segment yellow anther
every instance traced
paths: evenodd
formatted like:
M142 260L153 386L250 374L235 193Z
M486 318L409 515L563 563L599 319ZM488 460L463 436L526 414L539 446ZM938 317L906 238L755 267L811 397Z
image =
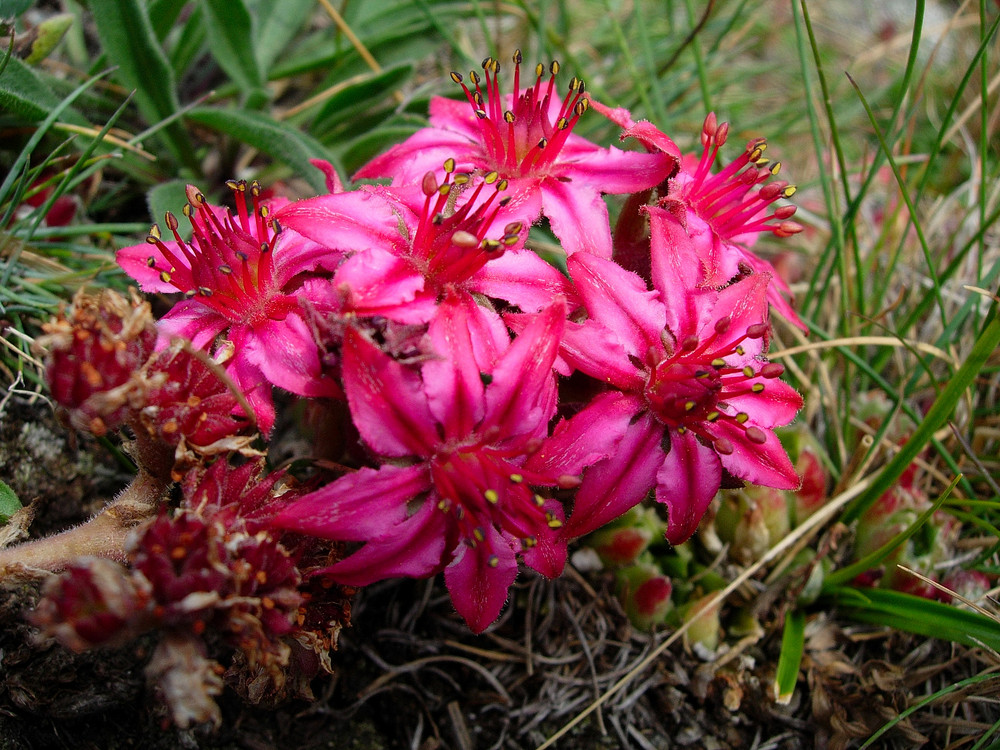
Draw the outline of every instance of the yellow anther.
M509 477L511 482L516 484L523 483L524 479L523 475L516 473L512 473Z
M443 167L446 173L450 174L454 172L456 167L456 163L454 158L447 158L443 164Z
M497 504L499 499L498 493L494 489L489 489L484 492L484 496L487 501L491 504Z
M735 420L740 424L745 423L749 418L749 414L744 412L740 412L735 416Z

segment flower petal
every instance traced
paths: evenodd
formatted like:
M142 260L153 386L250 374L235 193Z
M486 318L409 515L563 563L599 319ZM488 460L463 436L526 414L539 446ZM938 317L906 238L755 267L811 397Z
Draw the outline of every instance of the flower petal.
M362 468L293 501L282 510L272 522L277 527L297 531L321 538L345 541L367 541L393 536L397 526L407 520L407 504L430 488L429 474L425 463L407 467L385 465L378 469Z
M356 329L349 328L344 337L342 370L344 386L353 420L363 439L372 450L384 456L429 456L438 442L435 422L427 406L426 398L418 372L391 359Z
M351 191L325 195L289 203L274 214L274 218L282 226L289 228L323 247L343 252L360 250L370 247L389 249L402 244L403 239L399 229L398 219L385 199L375 191L368 189L360 189Z
M721 464L718 454L710 447L703 445L691 431L681 434L672 430L670 434L670 449L656 475L656 501L667 505L668 515L667 541L675 545L680 544L693 535L721 483Z
M472 321L478 318L480 309L471 295L460 295L452 291L441 304L428 332L435 351L441 358L428 361L423 365L422 374L429 407L436 420L443 426L445 440L460 439L468 436L482 419L485 411L484 384L480 373L490 369L490 361L483 370L474 357L471 337Z
M230 321L196 299L179 300L157 323L162 338L182 337L191 341L194 348L204 350L208 349L218 335L229 327Z
M650 347L663 348L660 337L666 323L666 311L657 292L647 290L645 282L637 275L620 267L617 263L586 253L576 253L568 259L567 266L590 318L615 333L623 345L627 354L642 361Z
M633 418L645 409L641 396L617 391L607 391L596 396L587 407L570 419L561 421L539 450L531 456L525 466L528 471L549 474L580 475L586 467L615 454Z
M659 151L650 153L635 151L624 151L615 147L601 148L579 136L571 135L562 149L557 166L561 177L567 177L576 182L584 182L597 188L603 193L618 194L636 192L655 187L664 181L673 171L677 161L675 157Z
M397 577L423 578L440 571L445 552L446 528L446 518L435 506L434 502L427 500L413 515L392 528L389 532L377 539L369 542L358 551L324 571L341 583L354 586L364 586L379 580Z
M560 350L560 358L570 367L623 390L640 390L644 383L644 375L629 358L620 338L595 320L587 320L582 323L566 322Z
M561 242L563 248L568 255L581 251L586 251L607 259L612 258L612 241L607 207L597 187L583 183L563 182L553 177L543 180L541 188L542 202L542 213L548 218L552 231Z
M446 159L454 158L460 171L469 171L486 166L481 153L482 148L471 141L468 136L437 127L420 129L402 143L395 145L382 155L376 157L365 165L353 176L353 180L391 177L396 184L418 184L428 171L440 172Z
M565 300L560 297L550 306L536 315L508 349L499 358L491 373L492 379L486 391L486 417L478 430L482 432L492 427L499 427L503 435L524 435L544 432L555 408L556 390L552 367L558 350L565 316Z
M733 446L733 452L722 457L722 462L726 469L735 476L753 483L779 489L797 489L801 481L785 450L776 435L770 429L762 429L765 439L763 444L752 442L747 438L743 426L719 420L719 424L713 426L713 436L727 438Z
M339 384L323 372L318 348L310 328L297 311L292 311L279 321L267 319L251 328L247 326L233 327L230 337L235 350L240 357L260 369L270 383L299 395L313 397L338 397L342 393Z
M491 260L470 279L469 287L475 291L490 297L503 300L515 305L525 312L535 312L550 304L557 295L570 296L572 288L567 278L554 267L542 259L533 251L525 249L506 252L498 258Z
M771 428L789 424L803 405L802 396L790 385L778 379L767 379L758 377L746 382L748 385L761 384L765 388L758 393L746 393L736 396L723 392L722 395L726 403L738 412L744 412L750 415L749 423L764 428Z
M445 570L445 580L456 609L474 633L480 633L496 620L506 601L509 589L518 574L515 554L505 539L493 526L489 525L483 529L484 539L473 548L467 544L461 544L453 561Z
M611 456L598 462L585 471L582 485L578 488L572 513L564 528L564 534L568 537L582 536L616 518L641 501L654 485L658 469L663 461L663 451L660 446L664 428L648 411L625 428L623 438Z

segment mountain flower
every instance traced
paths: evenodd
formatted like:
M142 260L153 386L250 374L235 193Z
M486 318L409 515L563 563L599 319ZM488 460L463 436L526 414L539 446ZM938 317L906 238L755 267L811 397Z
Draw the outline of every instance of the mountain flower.
M674 157L661 152L647 154L600 147L573 133L576 123L589 107L583 80L573 77L564 96L558 94L554 83L560 67L556 61L549 66L547 81L543 64L536 65L534 82L521 89L521 52L513 54L514 68L512 94L502 94L499 78L500 63L491 57L483 61L483 77L474 71L469 74L470 86L458 72L450 75L462 88L466 102L437 97L431 99L429 126L365 165L354 177L359 178L391 177L394 184L420 184L427 172L451 157L455 159L459 171L483 174L495 173L508 182L512 201L504 210L505 221L519 221L528 226L544 215L568 254L582 249L611 258L611 241L607 211L601 193L628 193L653 187L667 177L676 166Z
M527 469L542 471L555 464L572 473L587 468L563 533L569 537L583 535L627 511L655 487L656 500L668 506L667 539L676 545L692 535L726 472L751 482L784 489L795 488L800 480L772 428L789 423L802 404L801 397L779 378L784 368L763 358L768 329L765 291L770 280L767 274L751 273L720 290L705 284L706 270L696 247L663 208L649 208L652 237L651 265L654 291L649 291L640 277L607 260L583 252L569 257L569 269L588 317L581 323L567 323L560 354L565 363L605 383L608 387L576 416L559 424L550 440L528 461Z
M704 121L701 135L702 151L701 155L686 155L680 158L680 168L670 180L667 195L659 201L700 247L715 275L706 282L719 287L740 273L740 267L748 267L757 272L770 274L771 282L767 290L768 301L782 316L803 330L809 331L790 304L791 291L771 264L750 250L761 233L770 232L779 237L787 237L802 231L802 226L792 220L796 206L786 204L773 208L776 201L792 197L796 187L782 180L767 182L781 170L781 162L771 162L763 155L767 147L766 138L751 139L737 159L715 172L711 171L729 134L729 123L719 124L713 112ZM650 152L678 156L678 148L669 137L647 121L635 122L624 108L611 109L591 100L593 108L623 128L621 139L636 138Z
M501 299L533 312L549 304L555 295L570 292L564 275L523 246L528 229L523 223L498 221L498 215L509 200L507 182L494 171L477 178L457 171L455 159L448 158L436 171L427 171L418 185L364 188L356 192L368 195L368 207L351 222L344 222L345 206L356 199L356 193L337 193L290 203L275 214L282 225L325 247L353 254L338 270L333 287L355 301L367 300L377 289L384 316L407 323L419 318L426 322L433 313L433 304L451 288ZM365 233L365 243L358 243L358 233Z
M419 369L393 360L356 328L346 331L343 347L343 378L351 414L367 447L384 462L378 469L362 468L290 503L274 520L277 526L329 539L366 543L360 550L325 571L335 580L348 585L363 585L392 576L426 577L443 570L455 607L474 631L481 632L498 616L517 573L517 557L546 576L559 575L565 563L566 545L556 534L563 520L559 503L538 494L532 487L557 485L566 480L556 466L550 472L527 472L524 459L540 445L555 407L556 392L552 369L566 308L561 298L536 316L512 344L500 318L478 306L468 295L448 294L428 331L438 357L425 360Z
M179 292L185 295L158 323L162 336L167 339L176 335L191 340L196 348L209 348L223 335L227 342L215 351L236 383L245 389L263 432L268 432L275 416L268 383L304 396L330 396L339 393L336 383L322 375L317 349L299 303L303 275L321 267L332 269L340 257L292 232L287 232L269 218L270 208L261 203L259 184L232 181L228 184L235 198L237 213L209 204L197 189L189 185L184 213L192 225L192 240L181 239L177 218L168 212L165 222L174 239L164 239L155 224L144 244L123 248L117 255L118 264L148 292Z

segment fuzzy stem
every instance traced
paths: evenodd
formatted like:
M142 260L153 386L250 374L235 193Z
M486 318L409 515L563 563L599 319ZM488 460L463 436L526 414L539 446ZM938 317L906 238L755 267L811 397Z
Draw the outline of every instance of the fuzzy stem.
M158 509L169 483L141 469L126 489L89 521L54 535L5 549L0 550L0 578L4 577L12 567L20 565L52 571L60 571L76 558L83 556L95 556L108 558L122 562L126 562L125 541L128 533L138 524L153 517Z

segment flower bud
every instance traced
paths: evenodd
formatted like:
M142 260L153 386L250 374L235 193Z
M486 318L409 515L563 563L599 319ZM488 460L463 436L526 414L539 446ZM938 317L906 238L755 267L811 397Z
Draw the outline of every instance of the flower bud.
M105 290L92 297L78 292L68 313L62 314L43 327L45 334L36 341L37 348L47 351L45 375L54 400L68 411L71 423L75 428L100 436L121 426L127 417L133 376L147 360L155 345L156 331L148 303L141 302L134 293L130 300L111 290Z
M634 564L641 553L645 551L653 541L662 537L665 530L665 524L653 508L635 506L623 515L588 536L586 543L596 550L605 566L622 566Z
M618 596L633 626L642 630L650 630L653 626L664 622L673 605L671 600L672 586L670 579L663 575L655 565L646 563L632 565L617 571L616 576Z

